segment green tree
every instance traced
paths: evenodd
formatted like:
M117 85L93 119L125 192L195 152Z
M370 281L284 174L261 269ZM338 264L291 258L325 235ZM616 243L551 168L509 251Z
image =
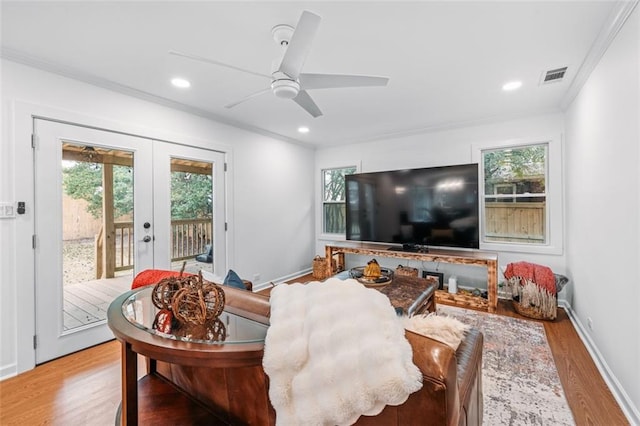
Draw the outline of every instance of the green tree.
M81 162L76 162L72 166L63 169L63 185L65 193L75 199L82 199L88 202L87 210L94 218L102 218L103 191L102 180L102 173L103 165L99 163ZM131 167L114 165L113 170L114 212L115 217L133 214L133 179Z
M174 219L212 218L212 177L208 175L180 172L171 172L171 214ZM65 193L75 199L82 199L88 202L87 210L96 218L102 218L103 189L102 182L102 163L76 162L69 167L63 168L63 185ZM115 218L133 214L133 167L113 165L114 212Z
M544 175L545 171L545 145L535 145L521 148L503 149L484 153L484 173L485 179L491 180L498 179L504 180L529 176Z
M190 173L186 172L171 172L171 215L172 219L212 218L212 175Z
M83 199L89 203L87 209L96 219L102 216L102 165L94 163L77 162L72 166L63 169L63 187L66 194L75 199Z

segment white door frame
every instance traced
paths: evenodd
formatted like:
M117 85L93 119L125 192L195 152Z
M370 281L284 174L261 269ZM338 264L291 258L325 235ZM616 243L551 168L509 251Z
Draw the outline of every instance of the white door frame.
M16 302L14 339L15 351L15 373L18 374L35 368L35 351L33 347L33 338L35 330L35 268L34 251L32 247L32 237L34 230L33 204L34 200L34 174L33 165L30 161L28 166L15 168L15 199L26 203L26 212L16 218L15 231L15 271L19 276L3 276L15 290L14 298ZM153 127L144 127L57 108L21 101L12 101L9 110L14 114L9 114L13 119L13 128L9 130L9 135L13 140L14 158L32 158L31 137L33 126L33 119L37 117L72 123L81 123L88 127L120 132L151 139L170 142L179 141L184 144L224 152L226 156L226 164L233 166L233 148L229 145L188 135L177 134L165 128L161 128L162 122ZM232 217L234 217L233 174L228 172L226 179L226 208L228 228L227 233L227 268L234 268L234 230Z

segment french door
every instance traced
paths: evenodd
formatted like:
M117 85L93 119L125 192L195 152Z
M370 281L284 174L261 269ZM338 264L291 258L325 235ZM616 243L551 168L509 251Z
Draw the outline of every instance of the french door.
M223 277L226 271L225 180L224 153L181 145L155 141L153 146L154 218L157 224L163 224L155 226L155 264L157 268L179 270L185 266L186 272L195 273L201 270Z
M180 269L185 261L190 273L201 269L214 272L226 269L224 218L224 154L43 119L34 119L34 132L37 141L34 148L35 194L36 364L112 339L112 334L106 323L106 310L116 296L129 289L135 273L148 268Z

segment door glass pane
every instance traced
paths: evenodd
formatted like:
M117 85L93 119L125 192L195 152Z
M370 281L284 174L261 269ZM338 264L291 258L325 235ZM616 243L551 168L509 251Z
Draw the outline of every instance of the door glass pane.
M130 288L134 264L133 213L133 152L123 151L62 142L62 242L63 252L62 261L64 302L63 306L64 332L70 332L88 325L105 321L108 306L115 297Z
M171 258L172 270L179 270L184 266L186 272L196 273L202 269L213 273L213 173L213 163L176 158L171 158L171 241L172 247Z

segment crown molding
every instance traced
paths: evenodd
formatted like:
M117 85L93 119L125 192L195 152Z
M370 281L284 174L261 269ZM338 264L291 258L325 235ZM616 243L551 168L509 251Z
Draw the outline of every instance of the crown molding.
M217 114L162 97L155 95L90 74L71 67L43 60L13 49L3 47L0 51L0 58L8 60L85 83L105 89L188 113L226 125L236 128L309 148L313 145L296 139L221 116Z
M561 102L560 106L564 112L571 104L582 88L626 21L640 1L640 0L633 0L629 1L616 1L607 19L582 63L579 67L574 78Z

